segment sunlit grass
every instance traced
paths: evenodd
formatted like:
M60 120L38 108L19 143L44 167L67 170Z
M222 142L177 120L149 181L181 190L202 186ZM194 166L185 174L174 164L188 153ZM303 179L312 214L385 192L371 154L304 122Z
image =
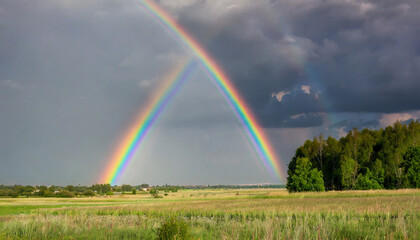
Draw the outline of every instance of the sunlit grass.
M162 222L170 217L182 217L190 225L193 236L198 239L370 239L418 239L420 230L420 190L345 191L341 192L307 193L290 194L286 191L277 189L234 189L218 190L189 190L170 193L162 199L155 199L148 195L121 195L86 198L60 199L54 198L32 198L0 199L0 238L11 239L99 239L107 238L136 239L154 239L156 229Z

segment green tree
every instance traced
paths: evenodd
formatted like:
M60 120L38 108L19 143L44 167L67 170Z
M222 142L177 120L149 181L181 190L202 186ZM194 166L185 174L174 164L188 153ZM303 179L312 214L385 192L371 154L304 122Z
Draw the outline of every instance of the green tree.
M90 190L86 190L83 194L83 195L88 196L95 196L95 194L92 190L88 189Z
M420 125L419 121L411 121L409 124L398 122L383 129L376 130L364 129L361 131L355 128L348 132L346 136L339 139L338 141L331 137L324 139L322 134L316 137L312 140L307 140L302 146L298 147L288 167L289 182L295 174L296 168L298 158L308 158L313 168L316 168L322 172L325 188L328 190L335 190L361 188L365 189L368 185L374 188L378 188L377 182L381 188L391 189L405 187L414 187L418 186L417 181L419 171L417 167L417 162L408 159L417 159L412 156L405 156L405 152L410 152L409 148L416 148L420 142Z
M362 190L375 189L381 189L382 187L375 179L372 173L371 173L369 169L367 169L367 171L365 175L359 174L359 175L356 181L356 189Z
M409 184L409 187L416 188L420 188L420 147L409 147L406 153L404 154L403 159L401 166L403 169L404 175L407 180Z
M120 186L115 185L112 189L114 192L122 192L122 187Z
M289 175L288 180L286 186L289 192L313 191L325 191L324 183L323 179L322 172L317 169L313 168L311 163L308 158L302 158L300 157L296 159L296 163L294 173Z
M127 184L123 184L122 187L122 192L128 192L132 191L133 187L132 186Z
M324 167L322 170L325 185L326 189L330 190L334 190L341 189L340 168L340 162L341 146L339 142L332 137L328 137L324 151L325 152L324 163Z
M341 167L342 185L344 188L345 189L354 189L357 174L356 163L352 158L345 158L342 162Z
M56 191L56 187L53 185L51 186L47 189L51 192L55 192Z
M372 174L374 179L380 184L383 189L384 186L384 173L385 173L382 162L378 159L377 158L372 168Z
M0 189L0 196L11 196L12 195L13 191L9 189Z
M152 188L149 193L155 198L159 198L159 190L155 189L157 188Z
M49 190L48 189L46 186L40 186L38 187L38 191L37 195L42 196L44 196L44 193Z
M67 190L64 190L60 192L56 195L59 197L70 198L72 198L76 196L71 192Z
M111 185L109 184L102 184L102 193L107 193L112 191Z
M326 146L326 142L322 134L318 135L320 136L314 137L314 138L312 142L312 149L314 152L314 160L316 161L316 165L315 166L322 171L324 167L324 149Z
M47 197L54 197L55 196L54 193L48 190L46 190L44 191L42 196Z

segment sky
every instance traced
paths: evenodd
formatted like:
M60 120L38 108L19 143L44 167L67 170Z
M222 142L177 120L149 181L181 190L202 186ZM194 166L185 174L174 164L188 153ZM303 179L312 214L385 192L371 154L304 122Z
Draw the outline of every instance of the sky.
M326 0L155 0L204 47L230 78L270 139L285 173L296 148L320 133L338 138L354 127L376 129L387 127L397 121L420 120L420 2L416 0L392 1ZM181 60L194 55L139 6L138 0L0 0L0 184L90 185L99 181L113 153L130 126L164 78ZM163 112L136 153L120 183L137 184L226 184L279 183L283 182L270 175L246 139L242 127L223 98L202 69L197 68Z

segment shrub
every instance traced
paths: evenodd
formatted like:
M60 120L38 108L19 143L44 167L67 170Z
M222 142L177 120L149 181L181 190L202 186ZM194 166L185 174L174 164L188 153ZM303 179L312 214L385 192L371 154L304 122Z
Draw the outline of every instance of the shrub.
M0 189L0 196L12 196L10 195L14 192L12 190L6 189Z
M43 196L46 197L55 197L55 194L52 192L48 190L46 190L43 192Z
M86 190L83 194L83 195L88 196L95 196L95 193L91 190Z
M356 181L356 189L360 190L377 189L381 189L382 187L374 178L374 177L368 168L367 171L365 175L359 174L359 175Z
M158 190L154 188L152 188L149 193L155 198L159 198L160 197L159 194L159 190Z
M164 222L157 230L158 239L163 240L181 239L185 240L187 239L191 239L191 236L189 226L185 221L180 218L178 218L172 217Z
M71 192L67 190L64 190L57 194L58 197L71 198L75 197L75 195Z
M114 195L114 193L110 191L105 194L107 195Z

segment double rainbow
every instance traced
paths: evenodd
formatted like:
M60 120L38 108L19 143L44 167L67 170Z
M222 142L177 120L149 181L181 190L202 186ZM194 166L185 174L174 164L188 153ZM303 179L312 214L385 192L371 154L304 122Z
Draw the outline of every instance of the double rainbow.
M130 128L123 140L118 147L111 159L110 166L109 164L102 178L101 182L105 183L109 183L113 185L117 183L127 168L137 149L144 139L149 131L160 115L170 102L184 82L190 76L195 65L193 61L183 61L174 68L174 70L167 75L163 84L161 84L150 100L146 105L147 106Z
M251 111L230 80L218 65L199 43L184 29L165 11L153 1L149 0L138 1L141 6L175 37L188 49L192 52L202 67L218 88L244 128L247 137L253 147L266 167L280 179L285 180L283 170L275 153L267 137L259 126ZM117 152L111 160L111 162L101 182L107 182L114 184L120 177L132 156L136 148L143 138L147 130L143 132L145 124L140 120L133 128L119 147ZM149 105L151 110L146 112L145 120L147 118L154 119L158 117L159 111L152 110L159 105ZM162 91L160 94L155 97L169 99L166 95L172 91ZM175 83L179 77L179 71L176 77L172 78Z

